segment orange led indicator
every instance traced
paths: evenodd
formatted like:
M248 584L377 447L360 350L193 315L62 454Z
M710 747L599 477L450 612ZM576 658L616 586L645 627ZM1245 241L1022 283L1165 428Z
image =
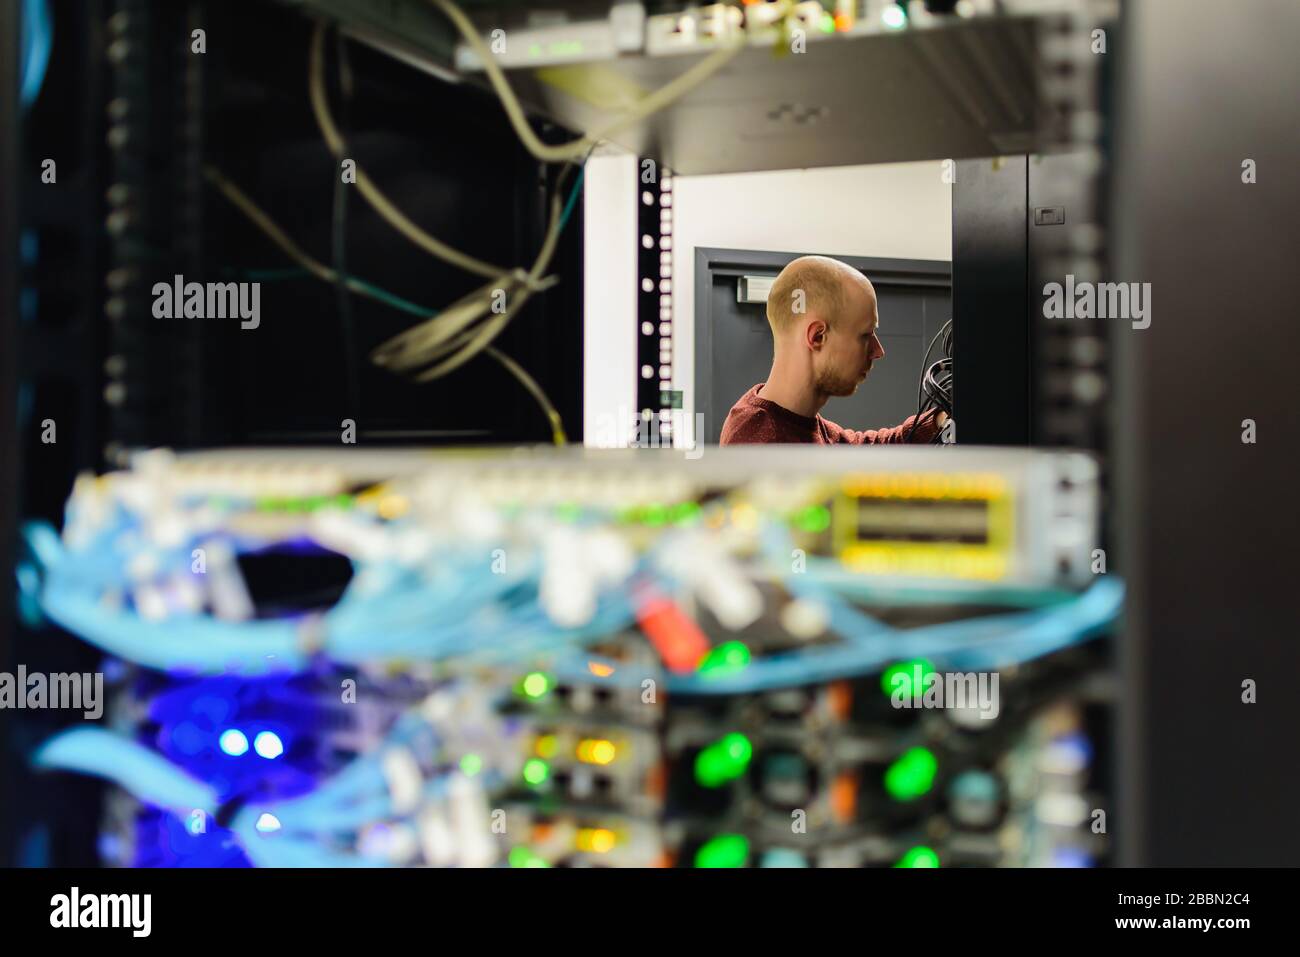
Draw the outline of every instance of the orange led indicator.
M850 772L844 772L837 776L833 783L830 796L832 814L839 823L847 823L853 820L856 813L858 788L857 778Z
M847 681L835 681L828 686L828 702L831 713L840 722L846 721L851 713L852 699L852 689Z

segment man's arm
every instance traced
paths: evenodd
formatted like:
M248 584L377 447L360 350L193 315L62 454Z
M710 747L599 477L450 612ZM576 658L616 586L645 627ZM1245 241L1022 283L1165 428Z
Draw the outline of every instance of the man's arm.
M947 419L947 414L937 410L930 410L923 414L917 423L917 416L910 416L898 426L877 430L856 431L829 424L840 431L835 441L851 444L928 444L942 429Z

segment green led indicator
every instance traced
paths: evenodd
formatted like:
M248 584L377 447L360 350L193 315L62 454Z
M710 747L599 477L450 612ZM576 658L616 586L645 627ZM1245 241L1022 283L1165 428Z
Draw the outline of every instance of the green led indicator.
M923 694L929 675L935 672L933 665L927 660L919 658L896 663L882 673L881 686L884 693L892 698L896 693L909 701L915 694ZM915 683L919 668L920 684Z
M574 56L581 55L585 49L581 41L560 41L551 44L549 49L552 56Z
M717 646L709 652L699 664L698 669L700 673L716 677L733 673L742 669L751 662L751 653L744 643L737 641L729 641Z
M669 513L667 507L658 503L644 506L641 512L641 520L644 524L652 526L661 526L667 522Z
M745 866L749 855L749 841L743 835L733 834L723 834L713 838L700 847L695 856L694 865L698 868L736 868Z
M822 31L829 34L836 32L836 27L834 17L829 12L825 12L822 16L820 24Z
M701 507L696 501L676 503L670 510L670 520L676 525L689 525L698 521L701 511Z
M818 504L804 508L795 513L793 517L793 522L798 529L810 533L820 533L829 528L831 523L831 515L830 510L827 506Z
M342 509L349 509L353 507L354 503L353 497L345 493L341 493L334 496L332 502L334 507Z
M508 856L510 866L516 868L544 868L550 866L545 860L525 846L520 845L511 849Z
M706 747L697 755L695 763L695 776L698 783L705 787L716 788L741 776L745 771L753 756L753 746L745 734L731 733Z
M523 769L523 777L526 783L533 786L537 786L543 783L548 779L550 771L549 765L543 760L532 758L525 763Z
M895 863L893 867L904 868L939 868L940 862L937 853L929 847L917 846L908 850L899 861Z
M478 774L482 767L482 759L476 754L470 753L463 756L459 763L461 771L467 776L472 777Z
M575 522L581 517L582 510L579 504L570 502L561 504L556 507L555 512L556 517L561 521L570 523Z
M529 55L532 57L540 57L542 54L542 48L540 44L532 44L529 48Z
M937 770L937 762L932 752L925 748L917 747L907 751L889 767L885 774L884 781L886 789L891 796L900 801L910 801L927 793L932 786Z
M533 672L524 677L520 685L520 689L525 696L534 699L539 699L545 696L550 690L552 685L549 676L542 672Z

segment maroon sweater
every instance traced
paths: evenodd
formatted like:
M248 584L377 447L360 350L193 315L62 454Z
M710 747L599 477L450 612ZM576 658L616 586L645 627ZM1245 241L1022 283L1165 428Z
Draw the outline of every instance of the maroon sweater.
M810 418L798 414L758 395L764 383L759 383L742 396L731 409L724 423L720 440L720 445L766 443L864 444L903 443L916 416L910 416L900 425L887 429L859 431L844 428L818 415ZM928 443L941 430L935 420L937 414L931 411L924 415L911 438L911 443Z

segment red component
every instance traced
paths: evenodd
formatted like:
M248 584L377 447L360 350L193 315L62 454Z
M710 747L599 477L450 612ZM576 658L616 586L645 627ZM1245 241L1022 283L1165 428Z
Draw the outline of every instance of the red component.
M654 596L640 603L637 616L639 625L657 651L667 668L672 672L683 673L695 670L701 660L710 651L710 643L698 625L680 609L678 605L666 597Z
M850 823L856 815L858 793L858 781L856 775L851 772L842 772L833 782L831 792L831 802L832 813L837 821L841 823Z

